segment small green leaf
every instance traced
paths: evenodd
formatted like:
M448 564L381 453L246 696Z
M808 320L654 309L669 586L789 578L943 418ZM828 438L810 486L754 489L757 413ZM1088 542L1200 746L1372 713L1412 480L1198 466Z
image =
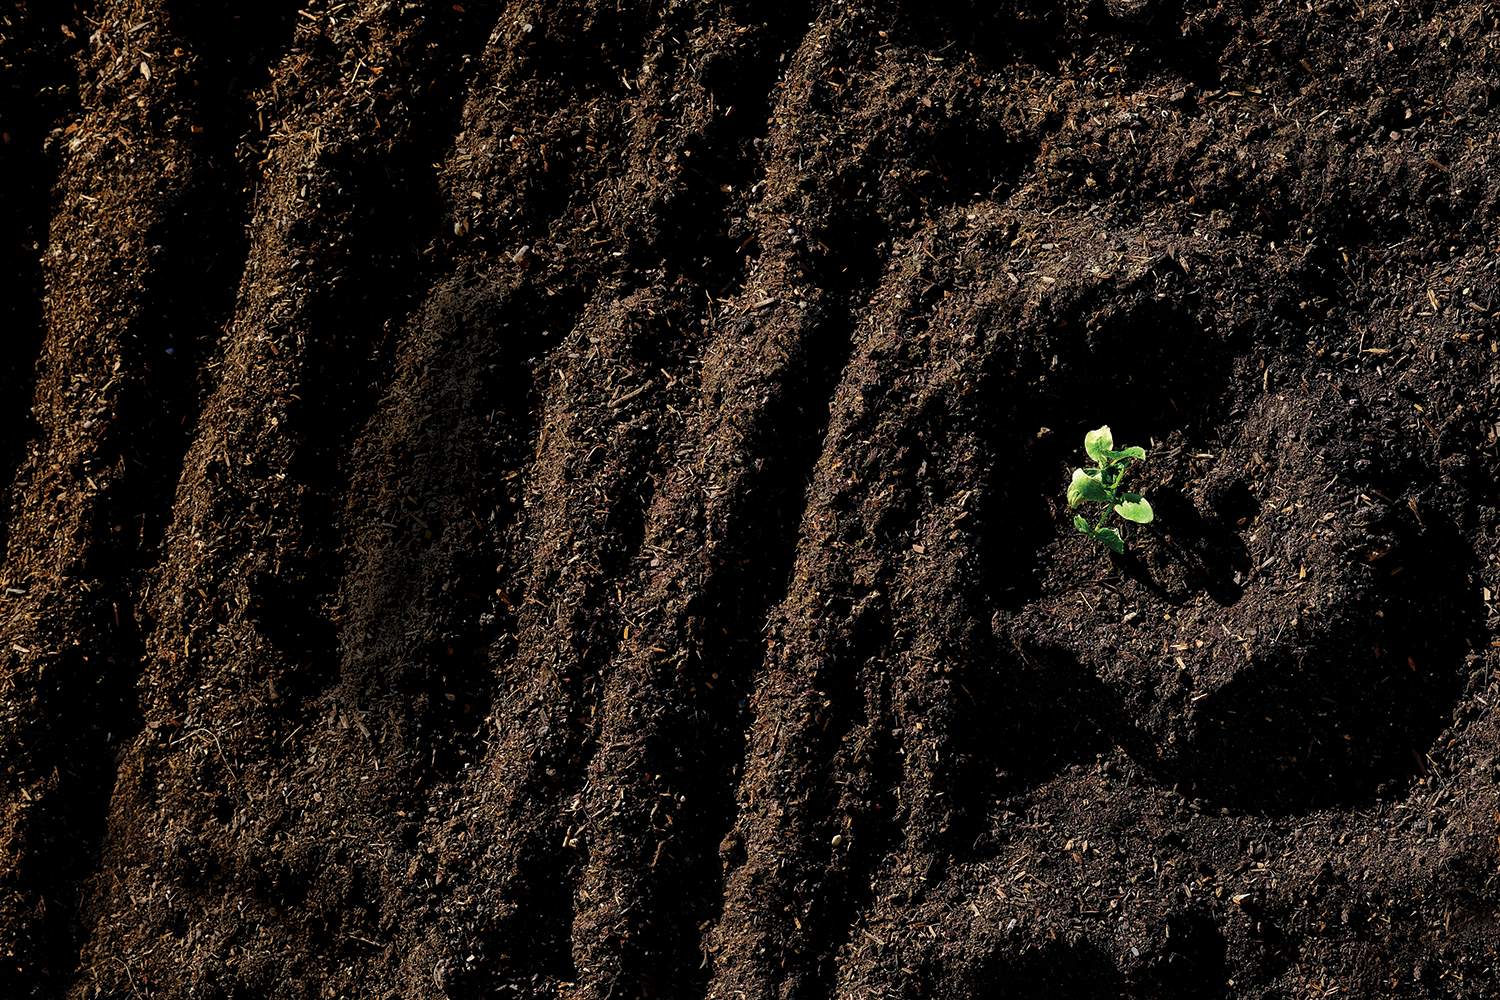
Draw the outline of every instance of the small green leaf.
M1075 469L1067 493L1069 507L1077 507L1080 502L1087 500L1108 504L1113 498L1100 481L1081 469Z
M1102 542L1113 551L1118 554L1124 554L1124 544L1122 538L1114 529L1102 528L1092 532L1092 537Z
M1134 446L1118 451L1112 451L1108 452L1107 456L1110 460L1115 461L1127 459L1144 459L1146 456L1144 449L1138 446Z
M1093 530L1086 520L1082 516L1075 515L1073 522L1076 529L1080 532L1088 536L1093 537Z
M1122 498L1122 502L1114 506L1114 510L1124 518L1142 524L1149 523L1154 519L1154 513L1152 507L1143 496L1133 493L1125 493Z
M1088 455L1096 461L1102 463L1106 461L1113 447L1112 432L1107 424L1087 433L1085 439L1085 449Z
M1090 481L1090 477L1080 469L1075 469L1066 492L1067 503L1070 508L1076 508L1083 500L1083 484Z

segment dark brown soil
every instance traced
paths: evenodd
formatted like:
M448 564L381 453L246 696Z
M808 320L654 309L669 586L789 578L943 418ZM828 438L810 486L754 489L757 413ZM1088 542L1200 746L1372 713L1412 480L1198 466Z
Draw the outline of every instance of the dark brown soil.
M743 2L31 1L0 8L0 462L11 472L0 524L0 994L40 998L460 998L1487 997L1500 984L1500 610L1500 271L1500 31L1489 4L1426 2ZM1062 497L1086 430L1103 423L1150 454L1131 474L1158 512L1117 557L1073 531Z

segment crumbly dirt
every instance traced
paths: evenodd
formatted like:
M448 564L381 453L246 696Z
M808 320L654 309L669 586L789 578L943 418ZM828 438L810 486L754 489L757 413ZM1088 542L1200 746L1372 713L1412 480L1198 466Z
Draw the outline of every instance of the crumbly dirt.
M6 4L1 15L0 460L9 471L0 529L0 981L8 998L604 998L1486 997L1500 980L1498 489L1500 26L1480 2L901 2L105 0ZM1103 423L1150 454L1130 474L1158 512L1117 557L1075 532L1062 495L1088 429Z

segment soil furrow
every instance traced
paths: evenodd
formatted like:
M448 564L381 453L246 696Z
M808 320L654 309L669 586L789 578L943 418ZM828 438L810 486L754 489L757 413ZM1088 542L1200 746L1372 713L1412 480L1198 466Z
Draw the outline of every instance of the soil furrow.
M604 692L600 751L590 763L587 809L606 818L588 825L590 854L574 936L600 991L621 983L659 990L693 981L708 962L698 945L699 926L715 916L719 877L712 859L732 814L731 777L741 754L735 717L761 660L765 614L783 592L805 477L822 435L815 420L793 435L784 430L827 398L827 385L842 367L839 332L821 319L836 295L815 296L809 309L751 319L721 318L704 353L699 397L692 401L677 457L653 506L639 561L646 564L645 585L621 610L629 626ZM615 795L625 787L666 810L612 822ZM639 967L617 966L621 945L635 938L640 955L653 960ZM753 290L738 296L739 312L750 313L761 295ZM654 870L649 880L620 879L620 873ZM725 405L736 403L733 424L726 426ZM614 914L615 908L633 913L628 921Z
M435 208L413 174L419 133L380 130L372 111L352 105L351 131L373 126L379 141L353 153L323 124L297 113L282 120L258 196L238 306L217 353L202 352L212 392L186 460L163 572L154 583L152 653L146 681L148 729L127 760L117 794L111 865L141 872L162 889L124 900L104 895L94 948L103 956L130 926L151 926L178 939L191 958L169 971L144 961L106 969L124 985L137 978L264 988L271 949L264 947L288 909L310 906L320 914L309 925L316 955L356 952L386 921L375 887L393 852L362 845L283 851L283 843L326 811L347 811L350 798L408 804L416 791L408 768L420 775L433 766L419 741L401 742L409 721L370 714L383 692L341 688L336 597L344 562L343 495L348 492L347 450L367 416L384 373L384 330L405 318L404 298L421 281L420 252L410 249L411 219ZM399 60L403 44L419 51L434 36L377 25L370 47ZM315 85L333 69L332 61L298 60L283 81L289 91ZM235 926L218 938L203 939L201 922L237 894ZM332 763L360 762L361 784L342 788L316 777ZM175 796L151 775L193 775L194 792ZM242 726L251 737L253 764L224 749ZM226 940L251 959L230 974L217 948ZM254 884L229 892L231 874L246 864L259 874ZM343 905L360 911L359 926L343 932L334 913ZM138 832L164 820L170 833L145 846ZM324 37L321 26L299 25L298 42ZM309 780L321 789L291 797L289 782ZM398 240L370 253L371 233ZM290 214L266 208L282 200L295 207ZM197 567L189 577L172 571L189 561ZM205 15L204 33L224 27ZM405 277L392 283L382 273L393 269Z
M113 0L95 5L12 3L0 17L0 260L1 458L8 467L0 680L0 981L34 997L819 997L1485 997L1495 980L1500 548L1495 146L1500 22L1474 0L1246 5L1109 0L1091 4L464 0L460 3ZM1123 554L1078 534L1064 492L1089 430L1147 451L1128 473L1155 516L1123 527Z
M0 209L0 301L6 335L0 347L0 399L7 401L0 417L0 464L14 469L23 459L26 443L36 427L30 411L38 378L36 365L45 337L45 261L50 251L50 221L54 207L51 193L61 168L58 140L76 117L76 68L71 65L84 44L75 33L66 34L47 17L17 4L0 42L0 57L11 85L0 92L0 122L4 122L4 142L0 144L0 189L8 193ZM9 529L10 511L0 512L0 543Z
M181 99L172 86L178 75L192 72L193 54L172 65L153 61L155 51L184 51L166 27L125 34L123 24L140 22L146 7L107 5L89 42L78 83L83 115L61 134L66 150L52 237L42 261L47 272L46 325L32 410L40 431L29 447L13 509L6 575L16 610L9 618L8 647L19 656L7 687L30 706L7 734L17 794L11 801L6 870L18 881L12 903L36 913L5 924L23 931L14 945L31 990L56 989L90 916L79 910L83 892L61 896L28 888L58 863L58 852L97 859L116 763L141 724L133 689L143 646L138 621L146 570L155 559L166 509L197 407L194 361L211 341L233 298L218 243L228 237L230 260L236 250L222 206L223 178L192 128L210 109ZM145 176L160 178L147 188L118 180ZM51 757L38 776L26 760Z

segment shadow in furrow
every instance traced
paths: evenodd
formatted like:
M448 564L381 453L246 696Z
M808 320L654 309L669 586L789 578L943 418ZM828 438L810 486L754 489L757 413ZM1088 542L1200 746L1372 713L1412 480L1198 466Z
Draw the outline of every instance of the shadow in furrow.
M363 691L365 679L352 681L340 673L339 629L331 618L356 545L344 520L356 513L343 506L354 481L354 442L366 431L389 384L398 333L410 320L415 304L450 263L430 250L442 216L441 194L431 163L433 147L450 144L463 108L461 94L471 72L451 54L483 42L480 19L445 15L431 18L406 39L398 65L413 73L436 70L407 102L408 130L381 133L380 110L350 126L368 129L384 141L355 141L329 129L314 162L306 167L306 195L288 231L298 257L289 263L291 283L318 291L291 321L269 320L266 332L296 344L296 400L288 409L301 438L286 467L287 477L303 486L295 519L300 531L279 571L249 581L259 603L258 618L289 664L287 710L297 712L303 699L334 689L360 692L346 704L375 700L391 692L381 683ZM408 453L412 478L432 487L444 482L443 427L428 431L439 447ZM442 672L428 666L423 678L431 696L422 703L444 702ZM451 412L453 434L471 412ZM427 652L445 651L449 643L431 642Z
M66 511L81 515L73 536L65 542L79 562L64 570L96 585L61 577L62 601L40 607L35 635L57 649L36 682L34 712L44 730L28 744L31 755L55 763L56 785L30 814L22 879L30 879L39 898L46 898L42 954L29 964L42 991L49 969L70 967L90 917L75 894L76 878L88 873L104 836L118 757L142 724L135 677L146 648L136 609L172 515L173 497L199 410L199 364L210 354L219 331L231 315L246 245L241 223L247 207L235 172L225 167L225 150L199 146L174 165L178 182L164 194L144 190L139 177L125 179L127 204L153 222L141 231L122 231L128 245L152 249L139 257L147 263L102 313L117 318L104 325L118 351L112 370L81 365L65 387L69 400L56 410L65 419L91 397L98 401L79 426L95 439L73 475L82 482L98 475L103 484L91 498L77 490ZM52 307L60 336L73 312L89 311L81 299L121 283L119 277L97 270L76 272L58 289ZM206 91L192 113L203 120L227 120L234 112L215 92ZM69 622L66 636L49 636L49 618L62 610ZM55 436L79 429L58 427Z
M736 797L744 756L744 733L749 721L748 703L765 656L765 627L773 610L785 600L806 502L806 483L821 452L827 425L827 402L848 358L851 332L846 319L829 315L812 320L798 377L782 381L744 443L757 469L740 482L725 541L714 552L715 568L691 604L687 618L697 626L697 649L681 667L678 679L694 688L677 724L657 728L670 739L689 732L691 738L665 750L681 752L682 744L695 748L683 763L686 795L697 804L681 838L687 863L658 879L661 911L682 914L652 949L682 963L673 974L704 988L712 970L702 961L699 926L717 917L723 898L723 873L718 863L721 840L734 825L739 806ZM649 983L659 989L668 985L662 969Z
M0 331L0 431L0 469L13 471L22 459L25 443L38 429L30 413L37 376L37 358L44 339L43 298L45 279L41 263L50 248L49 220L54 206L52 192L60 167L57 141L67 120L77 112L71 61L83 48L83 39L65 35L56 22L70 23L80 4L51 4L45 18L23 7L11 11L5 32L0 37L0 57L8 86L0 87L0 190L6 193L0 201ZM9 532L10 504L0 505L0 551L5 551Z
M766 621L785 597L806 504L805 489L827 434L827 403L849 357L852 331L847 316L856 283L847 280L798 317L795 335L777 338L791 353L777 364L783 374L760 390L734 453L712 459L737 470L728 500L710 499L700 515L697 496L673 497L676 507L663 510L669 536L677 516L703 517L711 545L676 553L677 560L707 559L706 571L679 563L676 579L700 581L668 620L646 634L672 654L649 668L657 679L648 686L669 696L639 708L647 721L638 757L607 755L595 765L594 781L639 772L651 774L672 797L670 823L658 820L654 832L609 831L607 852L622 851L623 842L648 837L645 878L629 880L630 917L591 916L574 930L588 935L596 924L616 937L601 944L614 970L598 987L664 993L705 988L712 971L701 947L701 928L716 919L724 896L719 847L739 811L736 797L749 699L764 658ZM763 330L747 317L720 333L770 344L770 319ZM638 724L617 721L621 733Z

